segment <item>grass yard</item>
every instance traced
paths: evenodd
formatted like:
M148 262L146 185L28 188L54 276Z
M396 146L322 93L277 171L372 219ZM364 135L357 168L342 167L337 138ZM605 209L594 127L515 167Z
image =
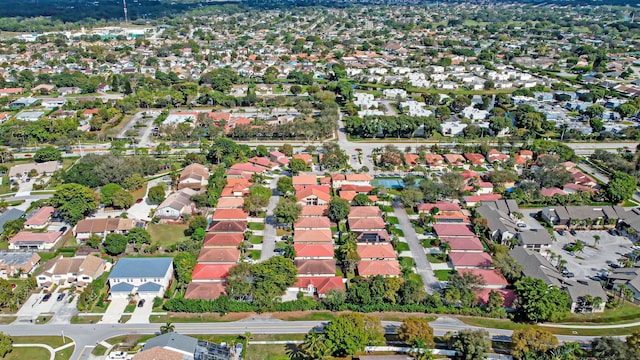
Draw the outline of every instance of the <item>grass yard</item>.
M32 347L20 348L14 347L12 351L4 356L2 359L7 360L13 360L36 359L49 359L51 354L49 350L39 347Z
M272 314L273 317L281 320L288 321L330 321L336 318L336 314L335 313L323 311L312 311L306 312L281 312Z
M65 340L63 343L62 336L11 336L15 344L45 344L49 345L54 349L72 341L72 339L65 336Z
M559 335L588 336L619 336L628 335L640 329L640 326L633 327L606 329L582 329L562 328L548 327L528 324L518 323L508 320L471 317L458 317L461 321L468 325L480 327L501 329L506 330L510 330L527 329L531 327L536 327L554 334Z
M636 322L640 316L640 307L629 302L624 302L624 304L614 309L605 309L605 311L601 313L585 314L572 314L562 323L567 323L580 324L584 323L611 324L622 324L628 322Z
M291 230L279 229L281 228L277 229L276 230L276 236L280 237L285 236L290 236L292 235L292 231Z
M254 222L249 222L248 224L248 228L251 230L264 230L265 226L265 224L264 223Z
M43 315L37 317L36 322L38 324L45 324L50 321L53 315L48 315L42 316Z
M93 355L96 356L102 356L106 354L107 348L99 344L93 349L94 350L90 353Z
M120 322L121 323L125 323L131 319L132 315L122 315L119 320Z
M2 176L1 181L2 179L2 183L0 185L0 194L5 194L11 192L11 190L10 181L8 176Z
M430 263L442 263L446 262L446 255L442 254L427 254L427 258Z
M410 251L409 245L407 243L403 242L397 242L395 247L395 251L399 252L406 251Z
M253 244L261 244L263 241L263 236L253 235L250 238L250 243Z
M124 313L133 313L135 311L136 307L136 303L131 303L127 304L124 310Z
M414 267L415 265L413 258L407 257L401 257L398 259L401 267L402 268L408 268L410 269Z
M247 252L247 256L252 259L255 260L259 260L261 256L261 250L251 250Z
M101 320L102 316L94 315L90 316L73 316L71 319L71 324L92 324L96 323L100 320Z
M188 237L184 235L184 231L188 227L184 225L152 224L148 226L149 235L150 233L152 243L157 245L160 247L165 247L184 241L188 239Z
M398 237L404 237L405 235L402 229L396 228L394 228L393 231Z
M297 345L295 344L281 344L255 345L249 344L244 352L245 354L244 359L251 360L286 360L290 359L289 354L292 350L295 354Z
M15 316L1 316L0 319L0 324L9 324L15 321L18 318Z
M387 222L390 224L395 225L399 224L399 221L397 217L393 217L389 216L388 218L387 216Z
M434 270L434 273L437 279L441 281L448 281L448 279L450 275L453 271L451 270Z
M215 313L197 314L177 314L171 313L166 315L151 315L149 319L151 323L157 323L166 324L167 322L180 323L212 322L228 322L241 320L246 318L250 314L246 313L230 313L224 316Z

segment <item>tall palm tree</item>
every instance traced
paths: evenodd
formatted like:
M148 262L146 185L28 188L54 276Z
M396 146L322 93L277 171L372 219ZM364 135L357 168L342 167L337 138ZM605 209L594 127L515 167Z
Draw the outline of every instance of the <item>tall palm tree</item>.
M161 326L160 329L161 334L165 334L176 331L175 330L175 326L170 322L165 323L167 324Z
M601 238L599 235L593 235L594 243L594 248L597 248L597 244L598 244Z
M439 246L440 251L446 256L451 249L451 246L449 242L443 241L442 241Z
M321 360L329 359L331 352L329 347L327 346L324 335L319 333L312 329L310 332L306 334L304 341L300 348L305 356L305 358Z

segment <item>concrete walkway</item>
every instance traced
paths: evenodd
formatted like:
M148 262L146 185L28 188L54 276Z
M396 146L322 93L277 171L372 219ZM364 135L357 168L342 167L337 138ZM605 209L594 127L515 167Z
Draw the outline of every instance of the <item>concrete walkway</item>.
M416 264L417 273L420 275L423 281L426 292L430 294L439 289L439 283L435 276L430 263L427 259L423 246L418 239L415 231L403 206L399 201L395 201L393 205L394 213L398 219L399 225L403 231L405 239L406 239Z
M43 348L48 350L50 354L50 360L55 360L55 354L59 351L61 351L76 344L72 341L69 341L68 343L59 347L54 349L50 345L44 344L12 344L12 347L19 348L38 347Z

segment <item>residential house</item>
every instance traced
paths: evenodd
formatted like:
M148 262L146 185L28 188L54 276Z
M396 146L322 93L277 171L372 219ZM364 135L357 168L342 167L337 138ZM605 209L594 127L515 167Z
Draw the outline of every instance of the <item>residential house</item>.
M310 154L295 154L291 157L294 159L299 159L304 160L308 167L311 167L313 164L313 156Z
M209 226L208 232L213 233L219 234L234 233L244 233L247 228L247 221L220 221L218 222L212 222L210 228Z
M44 288L49 288L53 285L64 287L74 286L82 288L89 284L102 275L107 268L107 262L98 256L91 255L83 257L77 257L67 258L60 255L45 264L42 271L36 276L36 280L39 287Z
M527 231L519 232L516 236L521 246L522 246L526 249L538 252L541 252L541 250L548 249L553 241L546 229L531 229Z
M31 163L16 165L12 167L9 171L9 177L12 179L17 179L18 177L27 178L28 173L32 170L34 170L40 175L51 175L60 168L59 162L55 161L47 161L49 162L37 163Z
M296 259L304 259L308 260L315 259L321 260L322 259L326 260L334 258L334 249L332 244L315 244L301 243L297 243L293 245L296 255Z
M294 262L298 270L298 275L304 277L328 277L335 276L336 272L336 264L334 259L295 259Z
M320 244L333 243L333 238L332 233L330 229L323 229L319 230L297 230L294 232L293 239L294 244L304 243L311 244Z
M450 261L452 265L455 270L462 269L466 269L473 268L478 269L482 268L486 269L493 268L493 264L491 256L487 253L483 252L450 252L448 255Z
M134 356L133 360L212 360L225 360L240 359L240 356L235 356L235 348L231 348L226 345L222 345L180 334L176 332L170 332L151 338L146 341L141 351Z
M84 219L79 221L73 229L75 237L79 240L85 240L94 234L100 236L103 240L109 234L116 233L125 235L137 225L135 220L131 219L113 218L91 218L89 219Z
M350 231L358 233L367 232L378 232L386 229L385 222L380 216L379 218L348 218L347 222Z
M146 298L162 297L169 286L173 276L173 258L121 258L114 266L108 278L111 296L116 297L127 297L131 294L137 294L141 297Z
M320 186L316 186L312 187L306 187L296 192L296 199L299 204L306 206L325 205L329 203L331 199L330 190L328 187ZM326 188L326 192L324 189L321 188Z
M181 218L183 214L191 215L195 207L194 202L190 199L194 195L198 193L194 190L189 188L185 188L171 194L156 208L155 215L158 218L162 219L177 220Z
M0 251L0 278L5 279L13 278L17 277L24 278L35 270L39 263L41 258L37 252L10 252Z
M397 277L401 275L401 271L399 262L395 259L391 260L387 259L388 260L362 260L358 263L357 270L357 275L365 277L375 276L392 277Z
M469 273L479 277L483 279L484 283L483 288L490 289L505 289L509 284L500 271L496 269L469 268L468 268L464 268L457 270L460 275L462 275Z
M324 298L330 290L339 290L344 291L345 287L343 279L338 276L298 276L297 282L287 290L301 293L305 296L316 296L320 298Z
M50 224L51 218L55 211L54 207L48 206L44 206L31 215L24 224L25 229L33 230L35 229L40 230L46 228Z
M309 206L304 206L302 207L302 211L300 217L324 217L328 216L328 205L307 205Z
M432 171L442 171L444 167L443 164L444 159L441 155L437 154L426 154L424 155L425 159L425 162L428 169Z
M219 247L215 248L211 247L203 247L200 252L197 261L198 264L237 264L240 258L240 249L231 247Z
M42 233L31 232L23 230L17 233L14 237L9 240L9 250L51 250L62 237L63 233L59 231Z
M241 231L236 233L207 233L204 239L202 248L203 250L210 247L213 248L237 248L241 245L244 240L244 235Z
M208 168L200 164L194 163L185 167L182 171L179 178L178 185L178 189L190 188L196 191L200 191L206 189L208 182L210 174Z
M332 174L331 178L332 180L332 187L335 189L340 189L344 185L367 186L371 186L373 178L371 175L367 174Z
M463 197L463 201L467 207L473 207L481 203L481 202L492 201L496 201L502 199L502 195L501 194L497 194L489 193L491 194L473 195L469 196L465 196Z
M315 230L330 229L330 221L328 217L300 217L294 224L294 228L296 231L305 230Z
M242 209L223 209L217 208L214 212L212 216L212 221L216 222L225 221L229 221L246 222L248 219L248 213Z
M447 163L453 166L460 167L465 165L466 161L464 157L462 155L458 154L445 154L444 157Z
M292 185L295 187L307 187L311 186L312 187L318 184L318 181L316 175L310 174L300 173L300 174L292 177Z
M361 260L390 260L397 259L397 256L391 244L387 242L381 242L377 243L357 243L357 252Z
M289 164L289 160L285 154L284 154L279 151L271 151L269 155L269 159L273 162L277 164L281 167L287 167Z
M471 164L476 166L481 165L485 163L485 158L482 154L474 153L465 153L464 156Z
M489 163L493 163L498 162L502 163L510 159L510 155L504 154L495 149L490 149L487 154L487 159Z

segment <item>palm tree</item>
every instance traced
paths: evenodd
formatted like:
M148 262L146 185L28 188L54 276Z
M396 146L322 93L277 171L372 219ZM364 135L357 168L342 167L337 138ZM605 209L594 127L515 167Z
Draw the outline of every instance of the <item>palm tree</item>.
M329 348L326 343L324 335L320 334L314 330L312 330L305 335L304 343L300 347L301 350L305 357L305 358L323 360L329 358L331 352Z
M451 249L451 246L449 242L443 241L442 241L439 246L440 251L446 256Z
M175 330L175 326L170 322L165 323L167 324L161 326L160 329L161 334L165 334L176 331Z
M597 244L598 244L601 238L599 235L593 235L594 243L594 248L597 248Z
M567 262L565 259L561 258L559 258L557 263L557 267L559 270L563 269Z
M433 359L433 353L429 350L431 349L426 348L423 340L419 338L415 341L414 347L410 350L410 352L415 360L429 360Z

